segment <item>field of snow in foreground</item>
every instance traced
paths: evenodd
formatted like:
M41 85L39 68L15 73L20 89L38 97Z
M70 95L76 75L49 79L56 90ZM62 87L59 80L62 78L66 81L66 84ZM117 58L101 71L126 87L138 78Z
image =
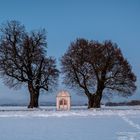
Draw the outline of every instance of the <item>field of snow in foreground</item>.
M39 109L35 109L31 110L24 107L0 107L0 140L140 140L140 106L135 107L110 108L94 109L88 110L84 107L79 107L73 108L69 111L56 111L54 107L42 107Z

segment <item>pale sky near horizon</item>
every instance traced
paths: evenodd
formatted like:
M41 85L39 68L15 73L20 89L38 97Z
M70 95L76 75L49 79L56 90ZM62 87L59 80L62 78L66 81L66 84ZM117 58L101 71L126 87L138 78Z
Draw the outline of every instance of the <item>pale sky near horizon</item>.
M130 99L140 99L140 36L140 0L68 0L9 0L0 0L0 24L8 20L17 20L24 24L28 31L41 28L45 28L47 31L48 55L56 57L58 65L59 67L59 61L60 57L64 54L68 47L71 42L78 38L83 38L102 41L107 40L111 40L114 42L116 42L121 49L125 58L129 61L132 66L132 68L137 77L137 90L135 94ZM29 99L28 92L26 89L15 91L7 87L2 84L2 80L0 80L0 101L2 100L7 103L10 99L17 102L27 101ZM47 95L44 95L40 98L47 101L55 100L55 98ZM85 100L87 99L81 96L77 96L71 93L73 100ZM61 83L59 89L63 89L62 84ZM121 100L127 100L124 98L119 98ZM118 99L116 96L115 99Z

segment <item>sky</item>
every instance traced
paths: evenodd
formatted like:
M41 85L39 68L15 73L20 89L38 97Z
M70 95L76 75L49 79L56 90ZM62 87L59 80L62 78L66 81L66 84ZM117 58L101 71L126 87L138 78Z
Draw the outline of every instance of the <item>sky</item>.
M24 24L28 31L36 29L45 28L47 31L48 53L49 56L54 56L57 61L58 68L60 68L60 62L59 60L66 51L71 42L79 38L84 38L90 40L99 40L97 41L111 40L119 45L117 46L120 47L125 58L129 61L131 65L133 70L137 77L137 90L133 96L128 98L129 99L115 97L111 100L123 100L140 99L140 42L140 0L0 0L0 24L8 20L17 20ZM28 102L29 98L29 94L27 89L23 88L17 91L10 89L4 85L1 78L0 83L0 102L8 103L10 101L17 102ZM59 90L55 92L52 97L51 93L47 94L42 94L40 98L41 101L55 101L55 97L57 92L61 89L61 91L64 87L61 82L60 85ZM86 97L77 95L71 92L72 100L77 101L86 101Z

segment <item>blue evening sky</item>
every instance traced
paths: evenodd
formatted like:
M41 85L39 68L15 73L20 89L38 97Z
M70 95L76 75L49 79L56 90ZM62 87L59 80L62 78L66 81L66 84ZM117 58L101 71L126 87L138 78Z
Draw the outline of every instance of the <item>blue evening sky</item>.
M71 41L73 41L77 38L83 38L96 40L103 41L107 39L111 40L114 42L116 42L121 49L124 55L128 60L132 66L133 70L137 76L137 90L134 96L128 99L140 99L140 1L138 0L0 0L0 24L8 20L17 20L24 24L28 30L43 28L46 28L47 32L48 50L48 55L55 56L59 67L59 59L64 53L67 49ZM29 95L27 89L24 89L16 91L4 86L1 79L0 84L0 101L5 102L13 101L17 102L28 101ZM42 95L40 100L51 101L55 101L55 96L47 95ZM78 96L72 93L71 94L73 100L77 100L82 101L87 99L82 96ZM60 85L59 89L63 89L62 83ZM118 96L113 99L118 101ZM121 100L125 100L125 98L119 98Z

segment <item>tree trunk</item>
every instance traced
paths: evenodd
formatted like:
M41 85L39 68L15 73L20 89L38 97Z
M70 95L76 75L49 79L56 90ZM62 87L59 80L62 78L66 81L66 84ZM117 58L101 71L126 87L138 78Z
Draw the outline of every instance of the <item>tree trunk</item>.
M99 82L98 84L96 93L92 95L93 97L93 108L100 108L101 107L101 103L102 95L104 88L104 82Z
M94 108L94 95L92 95L88 97L88 109L93 108Z
M94 101L94 108L100 108L101 106L101 98L102 98L101 94L95 94Z
M93 108L100 108L101 101L102 97L102 93L98 93L97 91L97 93L92 95L88 97L88 109Z
M38 102L39 98L39 94L35 92L34 93L30 93L30 102L28 106L28 108L37 108L39 106Z
M38 103L39 97L39 91L36 91L33 87L32 83L28 83L28 87L30 95L30 101L28 107L29 108L36 108L40 105Z

